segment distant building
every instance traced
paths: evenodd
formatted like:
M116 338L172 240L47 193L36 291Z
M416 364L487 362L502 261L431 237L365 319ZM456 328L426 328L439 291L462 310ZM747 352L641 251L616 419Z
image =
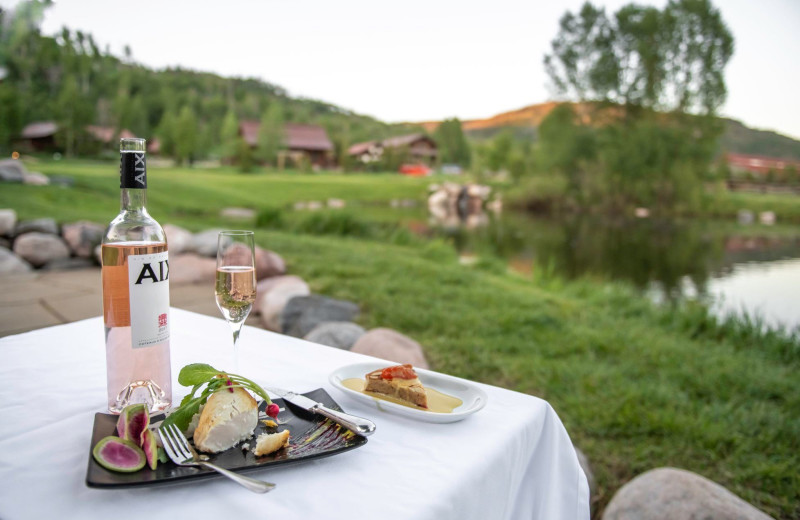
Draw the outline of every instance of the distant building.
M56 149L55 135L58 131L58 125L52 121L43 121L39 122L34 122L29 124L24 127L16 144L24 150L37 152L46 151L50 151Z
M296 164L307 158L312 166L322 168L333 166L334 162L333 154L334 148L324 128L318 125L287 123L284 127L284 156L289 158ZM246 143L253 148L258 147L258 136L261 122L255 121L242 121L239 126L240 134Z
M17 141L18 146L26 150L36 152L59 150L55 137L59 129L58 123L52 121L33 122L24 127ZM123 128L118 135L113 127L94 125L84 127L85 133L81 138L83 152L97 153L98 144L102 149L113 144L116 139L137 137L130 131ZM150 147L148 143L148 152Z
M775 172L781 172L790 167L800 171L800 161L796 160L754 155L727 153L725 159L730 169L734 174L745 172L765 175L772 171Z
M127 129L122 129L117 136L114 127L91 125L84 127L88 135L95 140L104 145L110 145L115 139L130 138L134 138L137 136Z
M424 134L412 134L401 136L393 137L378 141L371 141L354 144L348 150L348 154L365 164L380 160L387 149L398 150L404 150L408 155L408 162L429 165L435 164L438 153L438 149L435 141Z

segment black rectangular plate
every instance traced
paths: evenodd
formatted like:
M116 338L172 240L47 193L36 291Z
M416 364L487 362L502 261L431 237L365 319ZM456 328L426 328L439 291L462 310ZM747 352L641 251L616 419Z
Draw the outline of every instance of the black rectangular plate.
M320 416L286 403L281 398L274 401L282 408L279 417L281 424L276 428L267 428L260 420L253 437L221 453L209 455L209 461L230 470L243 473L261 468L307 461L341 453L365 445L367 439ZM105 489L116 488L143 487L188 481L198 479L221 477L218 473L207 469L191 467L180 467L170 462L158 464L156 470L151 470L147 467L135 473L119 473L105 469L96 462L91 453L92 448L104 437L116 434L117 415L96 413L89 454L86 482L88 487ZM267 456L257 457L251 452L255 447L255 438L263 432L274 433L288 428L290 432L290 446ZM342 410L325 390L320 388L304 395L333 409ZM249 442L251 449L247 451L241 450L241 445ZM265 403L261 402L259 410L263 411Z

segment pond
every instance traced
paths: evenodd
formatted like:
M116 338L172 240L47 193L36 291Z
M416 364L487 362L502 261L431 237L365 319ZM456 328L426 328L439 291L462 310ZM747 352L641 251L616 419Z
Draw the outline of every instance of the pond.
M432 232L450 239L465 261L486 258L500 259L513 269L526 276L533 276L537 270L556 273L569 278L588 276L629 281L658 302L674 301L684 298L704 298L719 315L744 312L763 321L766 326L792 328L800 326L800 228L793 226L740 225L734 222L700 220L618 219L584 215L561 218L544 218L506 212L501 215L486 214L456 223L429 223Z

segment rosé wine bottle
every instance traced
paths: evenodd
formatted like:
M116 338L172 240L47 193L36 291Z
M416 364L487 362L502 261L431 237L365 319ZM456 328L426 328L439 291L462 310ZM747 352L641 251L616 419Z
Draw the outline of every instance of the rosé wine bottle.
M169 337L170 333L169 312L169 268L166 235L161 227L148 213L145 206L147 182L144 139L120 139L120 168L121 212L109 225L102 242L102 275L107 374L108 408L113 413L120 413L125 406L135 403L146 403L152 412L169 408L172 399Z

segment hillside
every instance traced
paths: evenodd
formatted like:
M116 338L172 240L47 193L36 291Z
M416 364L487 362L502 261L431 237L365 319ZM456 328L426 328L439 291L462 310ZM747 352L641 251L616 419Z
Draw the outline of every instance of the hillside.
M270 121L324 125L338 155L354 142L385 138L415 130L384 122L323 101L293 97L280 86L255 78L223 77L216 74L179 68L154 69L135 62L130 55L116 56L101 48L91 34L63 28L59 34L47 35L41 32L40 23L49 3L22 2L12 10L0 10L0 155L10 154L26 125L33 122L54 121L60 129L55 137L56 145L68 155L91 156L101 153L95 140L85 132L88 125L98 125L118 132L124 129L147 139L159 138L162 153L183 160L201 159L231 152L223 137L233 133L223 127L226 122L235 130L237 122L271 117Z
M720 142L721 151L727 152L771 156L800 160L800 141L772 131L753 129L736 120L723 118L725 130ZM462 127L469 137L478 140L490 139L503 130L511 130L517 138L535 138L537 128L558 103L553 101L531 105L518 109L501 113L485 119L466 120L462 122ZM431 133L438 125L439 121L427 121L418 124ZM576 104L576 110L579 114L585 110L584 106Z

